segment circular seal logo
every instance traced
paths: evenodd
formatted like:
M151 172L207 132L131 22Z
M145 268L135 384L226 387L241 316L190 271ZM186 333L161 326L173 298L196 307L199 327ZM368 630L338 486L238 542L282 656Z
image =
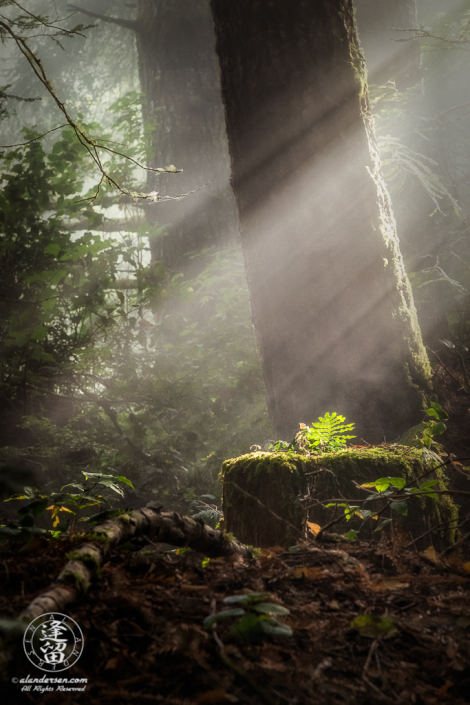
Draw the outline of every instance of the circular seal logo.
M46 613L34 619L28 626L24 635L23 644L26 656L33 665L46 672L57 672L66 670L75 664L82 654L84 643L83 634L78 624L69 616L59 613Z

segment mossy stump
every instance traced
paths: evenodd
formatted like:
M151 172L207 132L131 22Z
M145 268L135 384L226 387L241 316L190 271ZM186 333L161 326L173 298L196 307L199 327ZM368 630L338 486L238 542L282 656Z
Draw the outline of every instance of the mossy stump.
M340 451L313 457L298 454L270 453L253 453L225 461L222 467L220 478L223 483L224 528L242 542L256 546L291 545L305 535L306 519L321 526L344 514L344 508L325 508L322 502L332 499L350 500L348 504L356 504L356 500L364 500L370 493L357 486L384 477L400 477L409 482L428 473L422 482L437 478L439 482L433 489L446 489L445 472L439 467L439 458L427 449L390 445ZM458 510L449 495L438 495L438 499L422 496L407 501L408 514L404 516L388 508L380 519L393 518L410 540L418 539L415 544L417 549L421 550L432 544L440 551L454 542ZM370 520L365 523L360 517L355 516L348 522L344 520L335 525L332 531L342 533L351 529L360 530L360 539L381 535L374 532L378 522ZM376 511L384 506L385 500L367 502L365 508Z
M238 540L248 545L259 547L284 546L295 544L305 531L306 515L299 498L307 489L300 462L291 455L258 452L225 461L219 478L223 483L223 497L224 529L236 536Z

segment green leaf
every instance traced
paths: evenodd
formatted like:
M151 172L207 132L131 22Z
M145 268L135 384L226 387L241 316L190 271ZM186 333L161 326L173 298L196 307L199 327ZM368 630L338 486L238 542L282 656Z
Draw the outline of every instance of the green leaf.
M289 637L293 635L291 627L278 621L272 617L269 621L262 621L260 625L263 632L268 635L273 636Z
M433 487L441 481L438 479L434 479L421 484L419 488L421 490L428 489L432 487Z
M380 525L375 528L374 531L378 531L382 530L386 526L392 522L392 519L390 518L383 520Z
M124 493L121 487L114 482L109 480L100 480L99 479L98 484L102 485L111 489L121 496L124 496Z
M35 340L40 341L44 340L47 337L48 331L46 327L41 325L38 325L34 327L34 328L31 332L31 339Z
M234 604L239 603L246 604L252 602L256 602L262 599L270 596L269 593L263 592L255 593L240 595L234 595L226 597L223 600L224 603L229 604Z
M290 611L286 608L284 606L272 603L259 603L254 605L250 608L257 612L265 614L280 614L285 615L290 614Z
M18 536L22 533L22 529L18 528L8 527L4 526L0 526L0 536L2 536L8 539L17 537Z
M393 483L391 482L392 478L390 477L382 477L372 482L366 482L360 487L374 487L379 492L383 492ZM394 480L401 478L393 478Z
M442 406L435 402L430 401L431 407L432 408L424 410L429 416L437 418L441 420L449 419L448 413L444 410Z
M203 624L203 628L208 628L214 624L224 621L233 617L241 616L245 614L244 610L240 608L233 608L235 609L225 610L220 612L209 616L204 619Z
M117 479L122 482L128 485L133 488L134 488L133 484L132 484L131 480L130 480L124 476L118 476Z
M408 506L407 502L392 502L390 506L391 506L392 509L398 513L403 516L407 516L408 514Z
M49 279L49 281L52 286L56 286L66 275L67 274L66 270L58 270L53 273L53 274Z
M434 436L443 434L447 429L446 425L441 421L432 426L429 430L430 435Z
M344 507L344 512L346 520L349 521L352 519L359 507L358 505L346 505L345 509Z
M247 643L256 643L263 640L265 633L261 625L269 620L269 618L265 616L259 616L253 613L245 614L240 621L233 625L230 631L231 635Z
M398 488L400 491L406 484L406 479L402 478L389 478L390 482L390 484L394 487Z
M61 248L60 244L55 243L51 243L44 249L44 253L49 254L51 254L55 256L60 252Z

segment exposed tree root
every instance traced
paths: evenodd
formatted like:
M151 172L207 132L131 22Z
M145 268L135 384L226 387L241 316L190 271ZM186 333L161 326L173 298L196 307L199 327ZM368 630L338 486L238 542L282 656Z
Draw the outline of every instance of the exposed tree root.
M209 557L237 555L247 558L252 557L251 551L237 540L229 541L223 533L206 525L201 521L173 512L163 512L149 507L131 511L105 521L97 527L92 535L88 535L86 541L69 555L70 560L64 567L54 582L31 602L19 615L19 619L30 620L50 611L60 611L68 604L76 600L79 594L87 591L93 579L99 577L104 560L111 547L138 536L147 536L152 540L180 547L189 547Z

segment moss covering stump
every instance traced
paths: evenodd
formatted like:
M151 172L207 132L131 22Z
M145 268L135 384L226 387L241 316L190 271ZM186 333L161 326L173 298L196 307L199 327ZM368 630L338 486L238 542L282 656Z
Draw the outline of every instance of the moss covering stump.
M438 457L426 449L392 445L350 449L311 457L293 453L253 453L225 461L220 476L223 487L224 528L246 544L262 547L277 545L286 546L294 544L305 534L306 520L323 526L336 517L342 516L344 509L325 508L328 499L340 499L353 504L373 493L357 486L385 477L401 477L408 483L428 473L422 481L439 480L434 489L446 490L446 479ZM432 544L440 551L454 542L458 513L457 507L448 495L438 495L437 499L421 496L407 500L408 513L405 517L388 507L380 519L393 518L409 536L409 540L416 539L416 547L421 550ZM360 530L360 538L371 538L377 525L372 519L365 523L355 515L349 522L345 520L334 526L333 531L344 532L350 529ZM365 508L376 512L384 506L385 499L366 503ZM418 537L436 527L422 539ZM449 523L438 528L444 521Z
M220 476L223 486L224 529L234 534L241 542L258 547L267 547L277 545L285 546L295 544L305 531L306 515L298 497L308 489L303 474L301 464L296 457L281 453L268 453L256 452L233 459L224 462Z

